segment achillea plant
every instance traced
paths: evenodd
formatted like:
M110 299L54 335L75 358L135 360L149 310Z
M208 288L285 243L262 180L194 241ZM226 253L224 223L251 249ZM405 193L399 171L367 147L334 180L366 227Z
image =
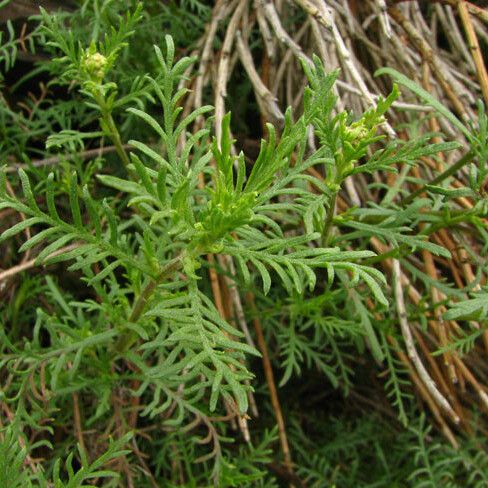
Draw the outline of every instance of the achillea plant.
M234 151L230 113L222 119L219 138L212 136L212 106L205 106L184 115L181 101L191 94L181 85L196 60L188 56L177 60L172 38L166 35L163 49L154 47L152 74L138 73L127 90L116 67L145 12L140 5L99 41L83 45L58 21L44 12L42 34L48 39L47 46L56 53L57 83L78 89L86 111L81 127L63 119L61 130L48 136L46 148L65 150L75 162L41 175L29 163L14 176L0 172L0 210L17 217L0 235L6 250L36 256L36 262L63 271L62 276L35 277L30 286L44 297L36 302L30 327L21 327L14 312L4 321L2 331L3 394L9 418L0 447L0 478L6 486L80 487L85 486L171 486L276 486L276 478L263 468L271 463L276 431L262 429L248 446L231 446L230 420L246 427L254 392L260 385L252 371L260 354L247 330L239 330L231 313L225 315L213 299L209 273L255 294L258 315L262 313L268 341L277 345L278 354L271 358L282 369L281 386L297 378L305 367L318 369L334 386L349 392L352 382L351 356L369 349L376 361L387 363L390 374L387 386L404 424L413 409L404 370L395 354L400 336L387 321L373 326L372 313L385 310L393 304L384 275L373 265L380 260L420 250L449 258L447 249L428 240L428 232L413 234L409 228L420 224L441 227L446 222L429 199L409 199L336 214L338 196L348 176L397 170L397 164L414 164L421 158L458 149L458 142L431 142L431 135L404 141L381 136L381 128L400 91L395 84L391 94L359 117L337 110L333 87L339 72L327 73L318 57L302 65L308 81L300 117L287 110L281 132L269 123L256 160L248 166L245 155ZM327 461L327 454L306 460L298 445L308 446L300 427L293 424L291 438L303 464L299 474L323 487L341 477ZM76 162L76 152L89 141L110 142L117 157L109 164L100 159L86 168ZM429 465L429 449L421 442L411 471L438 483L455 477ZM454 306L445 317L486 316L483 291L476 292L468 304ZM480 164L471 171L471 191L481 199L469 218L480 218L485 168ZM387 256L378 256L364 244L374 236L395 246ZM486 153L486 143L473 137L472 150L481 159ZM449 197L439 179L423 189ZM84 292L70 293L61 281L73 279ZM132 123L142 137L128 136ZM308 150L311 135L318 144L314 151ZM475 465L469 449L463 454ZM482 467L474 480L484 479ZM357 428L370 429L366 421Z

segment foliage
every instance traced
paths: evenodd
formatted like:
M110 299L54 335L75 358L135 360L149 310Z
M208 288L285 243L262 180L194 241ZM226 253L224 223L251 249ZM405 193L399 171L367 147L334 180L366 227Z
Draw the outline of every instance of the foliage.
M338 109L334 88L340 72L327 72L318 57L301 65L307 80L301 110L287 109L281 129L268 124L255 158L236 150L231 113L218 120L210 104L185 111L191 93L185 83L195 73L196 57L180 55L195 46L212 11L205 1L133 2L86 0L73 14L40 12L29 46L50 55L10 89L18 97L34 77L46 77L45 92L16 105L0 105L0 152L5 163L0 174L1 245L6 269L23 259L32 270L22 275L22 284L5 280L8 294L0 306L2 393L5 417L0 434L0 485L69 488L88 486L172 486L273 487L297 482L284 468L277 448L282 432L272 427L275 404L270 402L260 366L263 352L255 346L260 336L243 329L239 314L261 327L278 382L298 477L309 486L483 486L487 474L486 452L477 446L478 432L454 451L431 429L419 412L401 353L405 345L395 319L397 304L389 285L387 263L396 257L426 289L418 310L408 310L409 317L425 323L428 316L418 317L431 287L444 294L442 313L445 321L484 322L487 314L487 289L455 291L448 282L436 282L407 259L423 252L448 260L452 252L432 237L438 230L472 225L482 229L486 211L486 112L480 103L478 124L465 124L420 87L391 69L383 70L457 126L470 143L469 156L454 164L458 169L471 162L467 186L453 190L444 183L454 172L443 173L410 194L397 186L382 189L375 176L385 171L406 179L404 168L415 168L419 161L460 150L461 145L433 132L404 140L387 138L381 131L401 92L394 83L391 93L360 115ZM339 200L351 175L368 181L368 192L383 195L365 206L339 210ZM459 330L437 354L472 351L486 327ZM5 73L15 65L17 40L11 23L0 53ZM373 386L380 385L369 401L388 416L360 415ZM475 202L469 212L450 210L451 201L468 196ZM242 427L250 419L250 441L244 442L233 429L233 423ZM383 253L371 251L372 240L388 249ZM216 283L226 290L222 299L215 291ZM261 417L252 412L257 398Z

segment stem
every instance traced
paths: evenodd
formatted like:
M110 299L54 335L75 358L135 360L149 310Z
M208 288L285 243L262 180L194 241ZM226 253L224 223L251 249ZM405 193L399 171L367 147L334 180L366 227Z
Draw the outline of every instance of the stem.
M161 270L156 279L152 280L148 283L135 303L131 314L128 321L134 322L139 319L152 293L158 284L159 284L165 279L173 275L180 267L184 257L184 252L168 262Z
M181 266L186 252L182 252L180 255L174 258L164 265L155 279L151 279L144 288L135 302L131 313L128 319L129 322L134 323L138 321L145 309L156 287L166 279L173 275ZM125 352L130 347L137 337L133 330L126 330L119 338L116 343L114 348L116 352L121 353Z
M129 170L130 159L126 152L120 136L120 134L107 104L105 98L102 94L97 94L95 98L101 110L102 122L102 129L106 129L108 131L107 135L111 140L115 148L117 154L123 163L128 173L133 177L136 176L134 172Z
M129 169L130 160L125 150L118 130L116 125L110 112L102 115L104 121L110 131L109 137L110 137L115 147L116 152L122 161L127 171L131 173Z
M401 258L410 253L410 248L403 244L391 249L381 254L377 254L377 255L370 258L366 258L363 262L363 264L370 266L378 262L381 262L387 259L394 258L396 259Z
M440 391L424 365L415 347L413 336L408 321L408 317L405 305L401 284L402 271L398 259L393 259L393 264L392 287L397 308L398 318L402 335L407 349L408 355L422 381L429 392L438 405L448 414L455 424L459 424L461 420L448 401Z
M167 263L161 270L156 279L150 280L134 304L133 309L129 318L129 322L134 323L140 318L151 296L158 284L171 275L182 265L183 254L181 254ZM113 118L110 110L103 95L98 95L96 98L101 110L103 124L108 131L108 135L112 141L116 151L130 176L137 177L134 172L129 169L130 160L125 150L117 127ZM127 350L136 338L135 332L130 330L122 334L119 338L115 346L115 350L119 352L123 352Z
M399 202L398 206L404 206L410 203L418 196L423 192L426 191L427 186L432 185L436 185L438 184L455 173L468 163L474 157L474 152L470 150L460 159L453 165L446 170L435 178L430 182L422 186L405 198Z
M270 393L270 397L278 427L278 432L283 453L285 467L288 473L293 474L293 465L288 441L286 433L285 423L274 378L273 370L269 353L264 336L260 320L258 316L253 293L249 292L246 295L247 301L254 315L253 322L255 328L258 345L262 356L263 365L266 379Z
M335 192L331 195L329 203L329 207L325 223L324 228L322 232L322 246L327 247L329 240L333 219L335 212L337 192Z

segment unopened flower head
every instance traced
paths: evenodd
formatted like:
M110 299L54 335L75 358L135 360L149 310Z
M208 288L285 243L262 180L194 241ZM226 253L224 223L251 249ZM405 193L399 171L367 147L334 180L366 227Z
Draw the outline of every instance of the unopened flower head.
M361 123L355 123L350 126L345 128L345 135L351 143L356 144L366 137L368 133L368 129Z
M83 61L83 66L86 71L94 81L101 81L104 76L108 61L106 57L98 52L93 53L87 53Z

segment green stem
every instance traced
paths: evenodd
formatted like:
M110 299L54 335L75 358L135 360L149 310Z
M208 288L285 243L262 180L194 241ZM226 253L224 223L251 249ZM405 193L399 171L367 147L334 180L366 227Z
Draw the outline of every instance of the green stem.
M468 151L464 156L442 173L435 178L430 182L422 186L410 195L399 202L398 206L405 206L412 202L419 195L426 190L427 186L432 185L436 185L454 174L464 166L471 161L474 155L474 151Z
M183 251L180 255L174 258L164 265L155 279L151 279L144 288L135 302L131 313L128 319L129 323L134 323L138 321L145 309L154 291L160 283L172 276L175 272L181 268L185 255ZM115 345L114 349L119 353L125 352L133 343L136 340L137 336L133 330L127 330L120 336Z
M336 200L337 196L337 192L334 192L331 196L329 202L329 206L327 215L326 219L322 233L322 246L327 247L329 240L333 219L335 212Z
M107 104L104 96L99 93L96 97L96 101L100 107L102 122L102 129L107 130L107 135L111 140L115 148L117 154L121 160L128 173L133 177L136 176L134 172L129 170L130 159L123 146L121 137L112 115L111 111Z
M129 323L136 323L144 312L145 308L157 286L167 278L171 276L181 267L185 254L184 252L174 258L164 265L155 279L151 279L144 288L135 302L131 313L128 319ZM133 179L137 179L137 175L129 169L130 163L130 159L123 146L120 134L114 120L110 109L103 94L100 93L96 95L96 100L101 110L102 128L110 138L120 159L123 163L128 173ZM133 344L137 337L134 331L128 330L119 336L114 348L118 353L124 353Z
M161 270L155 280L152 280L148 283L135 303L131 314L128 321L136 322L140 317L152 293L158 284L159 284L167 278L171 276L181 267L184 257L184 252L178 256L169 261Z
M399 259L410 254L410 248L403 244L398 247L393 248L381 254L377 254L377 255L370 258L366 258L366 259L362 261L362 264L369 266L385 260L391 258L395 258Z
M118 130L110 112L109 114L103 115L104 121L109 129L110 133L109 137L110 137L115 147L116 151L118 155L122 161L127 171L131 173L129 169L130 160L123 146L119 131Z

